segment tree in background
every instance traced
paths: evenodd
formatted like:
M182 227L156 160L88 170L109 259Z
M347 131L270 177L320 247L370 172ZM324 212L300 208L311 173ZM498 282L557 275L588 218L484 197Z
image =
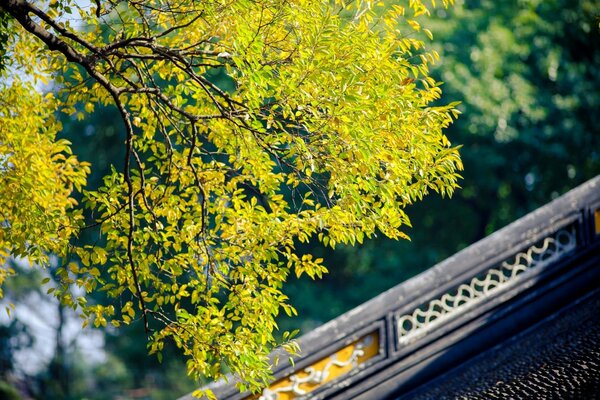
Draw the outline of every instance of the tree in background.
M426 23L436 34L436 46L442 61L431 72L443 85L445 98L460 101L461 116L447 131L455 143L462 145L461 156L465 165L464 179L459 183L463 188L449 201L432 195L407 211L415 226L409 233L412 242L394 242L379 237L359 247L344 247L333 253L324 248L312 250L326 259L326 264L332 272L320 282L292 282L286 290L300 314L309 319L304 324L307 329L330 319L420 272L600 173L600 43L598 2L591 0L512 0L499 2L490 0L463 0L448 10L437 9ZM282 326L289 326L289 321L281 321Z
M455 117L454 105L432 105L441 92L428 67L437 57L415 33L432 34L414 18L429 12L421 1L411 1L408 9L396 5L384 11L376 2L283 1L279 0L233 2L158 1L96 2L91 6L72 1L51 1L42 8L25 0L8 0L0 6L11 16L0 112L0 209L4 210L0 238L2 257L19 256L43 266L52 252L62 258L55 273L58 283L48 289L66 306L81 311L85 324L119 327L140 319L148 336L150 352L160 354L167 341L175 344L187 358L188 375L220 377L224 368L241 376L240 389L258 389L271 376L267 353L277 343L274 334L278 312L295 313L281 289L290 274L320 277L326 270L321 259L295 249L312 239L328 247L358 243L378 232L393 239L407 237L403 230L410 223L404 209L432 191L452 195L463 164L443 132ZM55 108L82 120L98 106L116 107L125 141L121 148L122 162L105 176L101 187L84 191L79 203L73 191L82 189L90 166L71 155L67 141L54 139L61 126L51 118ZM59 96L37 94L33 83L51 78L62 87ZM86 228L99 227L96 243L88 244L77 239ZM75 295L77 286L89 293L102 292L106 298ZM227 76L227 85L218 85L208 78L219 73ZM3 269L3 279L14 271ZM293 343L283 344L293 352Z

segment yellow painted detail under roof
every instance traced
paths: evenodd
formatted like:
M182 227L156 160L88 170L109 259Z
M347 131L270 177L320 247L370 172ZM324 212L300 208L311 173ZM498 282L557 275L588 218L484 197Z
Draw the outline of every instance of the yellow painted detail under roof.
M251 396L246 399L283 400L291 400L303 396L328 382L344 375L374 357L379 353L379 332L375 331L364 336L354 342L319 360L300 371L275 382L263 391L262 395Z

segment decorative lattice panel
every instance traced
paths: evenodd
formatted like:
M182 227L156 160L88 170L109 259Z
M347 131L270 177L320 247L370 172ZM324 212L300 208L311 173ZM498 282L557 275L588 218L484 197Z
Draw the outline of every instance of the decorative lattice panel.
M406 344L419 337L450 318L465 311L490 296L507 289L517 283L520 278L530 270L537 269L555 261L576 247L576 235L574 229L569 228L560 230L503 262L499 266L490 269L442 296L422 305L409 314L398 316L396 320L398 339L399 344Z

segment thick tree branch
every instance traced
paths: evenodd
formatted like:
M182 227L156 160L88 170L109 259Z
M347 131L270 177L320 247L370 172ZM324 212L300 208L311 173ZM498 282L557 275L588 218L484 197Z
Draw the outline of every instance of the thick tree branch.
M79 64L97 81L111 93L119 94L119 89L112 84L106 77L95 69L88 58L76 50L66 42L37 24L29 17L29 13L35 7L23 0L8 0L2 7L12 16L28 31L44 42L50 50L62 53L68 61Z

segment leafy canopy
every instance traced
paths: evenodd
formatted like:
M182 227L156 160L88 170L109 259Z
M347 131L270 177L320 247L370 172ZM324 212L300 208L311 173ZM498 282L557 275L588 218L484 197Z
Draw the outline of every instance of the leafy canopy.
M454 142L462 144L461 157L465 167L460 189L449 202L437 196L430 196L406 210L415 226L410 232L411 242L397 242L380 237L361 246L339 246L336 251L314 249L330 268L330 274L316 284L305 279L290 282L285 289L303 320L326 321L429 267L600 173L600 66L600 31L598 27L598 2L594 0L458 0L451 9L436 9L422 22L443 39L432 44L443 60L432 68L431 75L443 81L444 97L460 100L461 117L445 131ZM300 324L297 320L279 321L281 327ZM311 301L318 294L320 302Z
M44 6L23 0L9 0L0 6L11 16L7 63L2 82L0 140L2 164L0 188L4 211L0 242L4 257L14 254L44 265L49 252L59 255L65 264L58 271L62 284L50 290L65 304L81 310L85 324L121 326L141 319L149 336L149 352L160 354L166 340L172 340L188 359L189 375L219 377L225 369L241 375L243 388L258 389L271 375L267 353L277 343L274 334L278 312L296 313L280 290L290 274L319 277L327 271L321 260L294 250L299 242L319 241L333 249L338 243L360 243L379 232L391 238L406 238L401 227L410 223L403 209L432 191L452 195L462 166L458 153L442 132L457 114L454 105L432 106L442 93L427 69L438 54L425 48L425 36L432 36L416 19L430 10L419 0L389 7L370 1L243 0L233 1L98 1L89 6L76 1L50 1ZM82 186L90 167L69 155L67 142L53 140L58 127L51 117L55 107L82 120L100 104L117 107L126 139L122 149L123 166L107 175L101 188L83 191L83 205L92 217L86 218L71 193ZM32 83L51 79L60 88L60 104L36 93ZM72 286L107 293L108 302L92 304L72 294ZM96 225L101 230L96 245L82 245L77 239L77 232ZM293 341L284 345L294 351Z

